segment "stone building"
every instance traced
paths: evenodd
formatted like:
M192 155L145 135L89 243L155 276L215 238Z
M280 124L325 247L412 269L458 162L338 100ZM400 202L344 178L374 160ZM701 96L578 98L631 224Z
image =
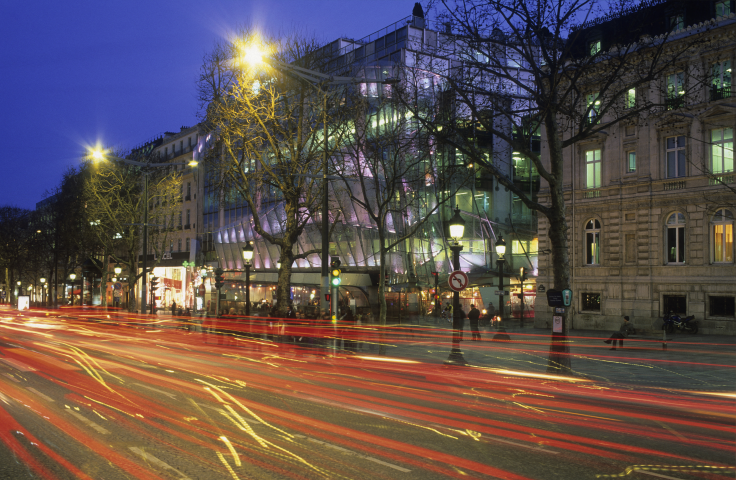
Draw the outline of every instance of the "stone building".
M566 200L573 292L571 329L616 329L623 314L631 316L638 328L660 330L664 313L671 311L683 315L695 315L703 334L736 334L734 307L736 292L736 272L733 235L736 206L736 179L733 156L733 133L736 126L736 101L731 94L731 75L736 43L736 22L730 1L708 2L647 2L644 13L653 18L662 17L661 26L652 21L651 38L671 30L670 41L685 41L698 25L713 40L666 73L658 84L635 91L631 95L661 96L649 99L664 106L657 111L636 121L615 124L565 150ZM551 256L543 254L549 247L547 219L539 216L540 251L538 284L552 286ZM588 26L579 36L586 39L586 33L606 36L606 22L621 21L609 19ZM537 304L537 326L550 324L551 308ZM605 125L611 115L594 119ZM543 181L540 198L549 193Z

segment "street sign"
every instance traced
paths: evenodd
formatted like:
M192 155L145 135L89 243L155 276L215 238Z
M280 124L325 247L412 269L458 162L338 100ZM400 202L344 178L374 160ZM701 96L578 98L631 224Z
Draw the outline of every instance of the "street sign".
M468 286L469 280L467 274L461 271L453 271L449 276L448 281L449 287L454 291L459 292L463 290Z
M571 305L572 295L572 291L569 289L564 289L563 291L562 289L562 294L564 306L569 306Z
M537 292L540 293L545 293L546 289L547 288L543 285L539 285L537 289Z
M114 288L117 290L122 290L123 287L122 283L118 282L117 282L114 284Z
M548 304L548 306L553 307L564 307L563 296L561 291L551 289L546 292Z
M558 314L563 314L565 313L565 309L561 307L555 307L555 313Z
M509 291L495 291L494 294L495 296L499 296L504 295L502 296L507 296L509 295Z

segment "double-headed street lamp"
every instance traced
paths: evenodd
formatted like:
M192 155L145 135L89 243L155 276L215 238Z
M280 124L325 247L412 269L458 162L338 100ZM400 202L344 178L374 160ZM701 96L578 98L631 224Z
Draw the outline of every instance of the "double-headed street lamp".
M45 306L46 301L45 294L46 280L45 276L40 278L41 288L41 303Z
M266 58L263 51L253 45L244 50L243 59L247 62L253 64L264 62L289 72L301 80L312 86L323 95L323 168L322 241L321 266L321 306L323 310L329 310L330 305L325 296L330 290L328 258L329 254L328 183L328 156L327 97L327 93L320 88L328 86L354 85L363 83L391 85L398 83L398 78L388 78L383 80L354 77L331 76L323 73L283 62L272 58ZM314 177L311 175L298 175L308 177Z
M461 316L460 311L460 293L456 289L453 293L453 302L452 306L453 314L453 325L452 348L450 355L445 363L456 365L468 365L460 348L460 342L463 334L464 320ZM460 215L460 209L456 206L455 212L449 223L449 232L453 242L449 247L452 253L453 271L460 271L460 252L464 248L459 242L464 235L465 222Z
M250 242L248 241L242 252L244 263L245 272L246 294L245 300L246 304L245 311L245 315L248 316L250 315L250 273L251 261L253 257L254 249Z
M154 163L146 163L118 157L107 153L98 149L91 151L91 157L95 160L111 160L139 167L143 170L144 184L143 193L144 201L143 238L143 244L142 267L143 275L141 293L141 306L140 313L146 313L147 285L147 277L148 271L147 266L148 244L148 212L149 208L148 203L148 176L154 168L166 168L172 166L197 166L198 163L194 160L186 163L182 162Z

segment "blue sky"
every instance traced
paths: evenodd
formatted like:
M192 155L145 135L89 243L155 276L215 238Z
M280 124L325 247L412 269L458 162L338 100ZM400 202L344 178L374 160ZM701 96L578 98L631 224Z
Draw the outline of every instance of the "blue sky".
M195 82L202 57L217 39L225 38L234 27L252 22L270 31L305 29L327 42L342 36L360 38L411 14L415 0L301 0L246 1L242 0L126 0L66 1L3 0L0 10L0 97L2 108L0 126L6 145L0 165L0 205L10 204L32 209L48 190L57 185L64 170L78 162L86 145L97 143L130 148L165 131L178 131L181 126L196 124Z

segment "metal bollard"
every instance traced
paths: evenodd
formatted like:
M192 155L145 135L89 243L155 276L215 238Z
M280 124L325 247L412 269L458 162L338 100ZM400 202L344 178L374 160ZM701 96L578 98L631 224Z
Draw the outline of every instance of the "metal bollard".
M666 332L666 328L663 328L663 337L662 350L667 350L667 343Z

